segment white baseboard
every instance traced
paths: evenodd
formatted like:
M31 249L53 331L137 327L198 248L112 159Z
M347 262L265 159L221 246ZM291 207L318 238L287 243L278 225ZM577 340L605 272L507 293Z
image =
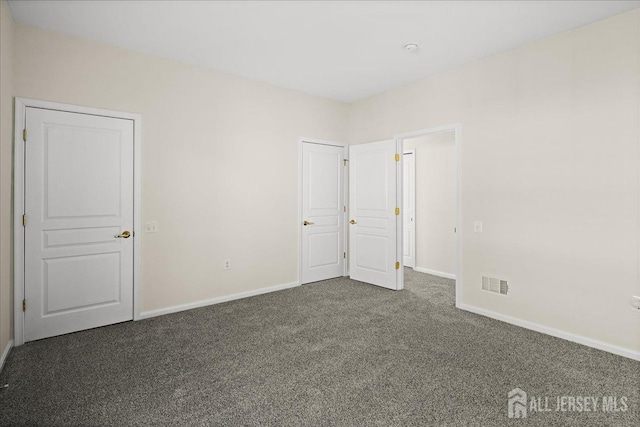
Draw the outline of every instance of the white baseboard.
M414 270L420 272L445 278L453 279L455 280L456 279L456 275L454 274L442 272L425 268L421 267L414 267Z
M0 358L0 372L2 372L6 359L7 358L10 351L13 347L14 346L14 342L15 341L11 340L7 343L7 345L2 354Z
M579 335L574 334L536 323L524 320L467 304L460 303L456 305L457 308L518 326L538 332L577 343L628 358L640 361L640 351L629 349Z
M190 303L163 308L140 313L139 320L155 317L163 315L212 305L240 299L258 295L287 289L299 286L299 282L292 282L289 283L248 291L238 293Z

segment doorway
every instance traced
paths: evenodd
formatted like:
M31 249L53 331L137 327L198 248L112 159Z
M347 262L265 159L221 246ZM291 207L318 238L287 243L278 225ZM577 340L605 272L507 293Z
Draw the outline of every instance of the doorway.
M135 319L137 315L136 292L138 280L139 244L135 233L139 228L139 129L140 117L136 115L26 99L16 99L15 212L15 337L17 346L25 342Z
M460 191L459 162L461 135L459 125L451 125L402 134L396 138L402 143L403 157L403 265L407 268L441 278L455 280L456 294L456 305L459 300L460 244Z
M416 208L415 187L416 183L415 170L415 162L416 156L415 149L411 148L404 148L403 153L403 204L402 209L403 231L403 266L408 267L415 268L416 256L415 258L416 243L415 212Z

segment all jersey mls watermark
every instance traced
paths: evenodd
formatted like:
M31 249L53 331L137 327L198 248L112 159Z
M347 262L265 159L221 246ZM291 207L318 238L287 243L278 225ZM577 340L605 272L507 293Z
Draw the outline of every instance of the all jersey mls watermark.
M518 387L508 392L508 418L526 418L534 413L561 412L600 412L611 413L626 412L629 408L629 403L626 396L527 396L526 392Z

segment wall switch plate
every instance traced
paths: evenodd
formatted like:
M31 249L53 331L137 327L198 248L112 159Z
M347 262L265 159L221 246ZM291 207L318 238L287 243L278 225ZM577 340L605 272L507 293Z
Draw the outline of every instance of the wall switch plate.
M474 232L481 233L483 230L483 225L482 221L475 221L474 224Z
M631 299L631 305L636 311L640 312L640 296L632 296Z
M231 259L225 259L224 262L224 270L228 270L231 269Z
M159 232L158 231L158 222L156 221L150 221L152 222L147 222L145 226L145 231L151 233Z

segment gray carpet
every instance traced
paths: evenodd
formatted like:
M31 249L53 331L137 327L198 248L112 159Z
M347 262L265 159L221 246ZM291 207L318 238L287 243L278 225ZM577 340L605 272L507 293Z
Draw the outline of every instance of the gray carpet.
M640 424L640 363L590 348L455 309L453 281L406 270L406 291L395 292L345 279L337 279L237 301L137 322L130 322L34 342L12 350L0 378L0 384L10 384L0 391L0 425L110 425L321 426L506 425L619 426ZM507 393L516 386L535 396L626 396L628 409L624 412L559 412L531 413L525 421L507 418Z

